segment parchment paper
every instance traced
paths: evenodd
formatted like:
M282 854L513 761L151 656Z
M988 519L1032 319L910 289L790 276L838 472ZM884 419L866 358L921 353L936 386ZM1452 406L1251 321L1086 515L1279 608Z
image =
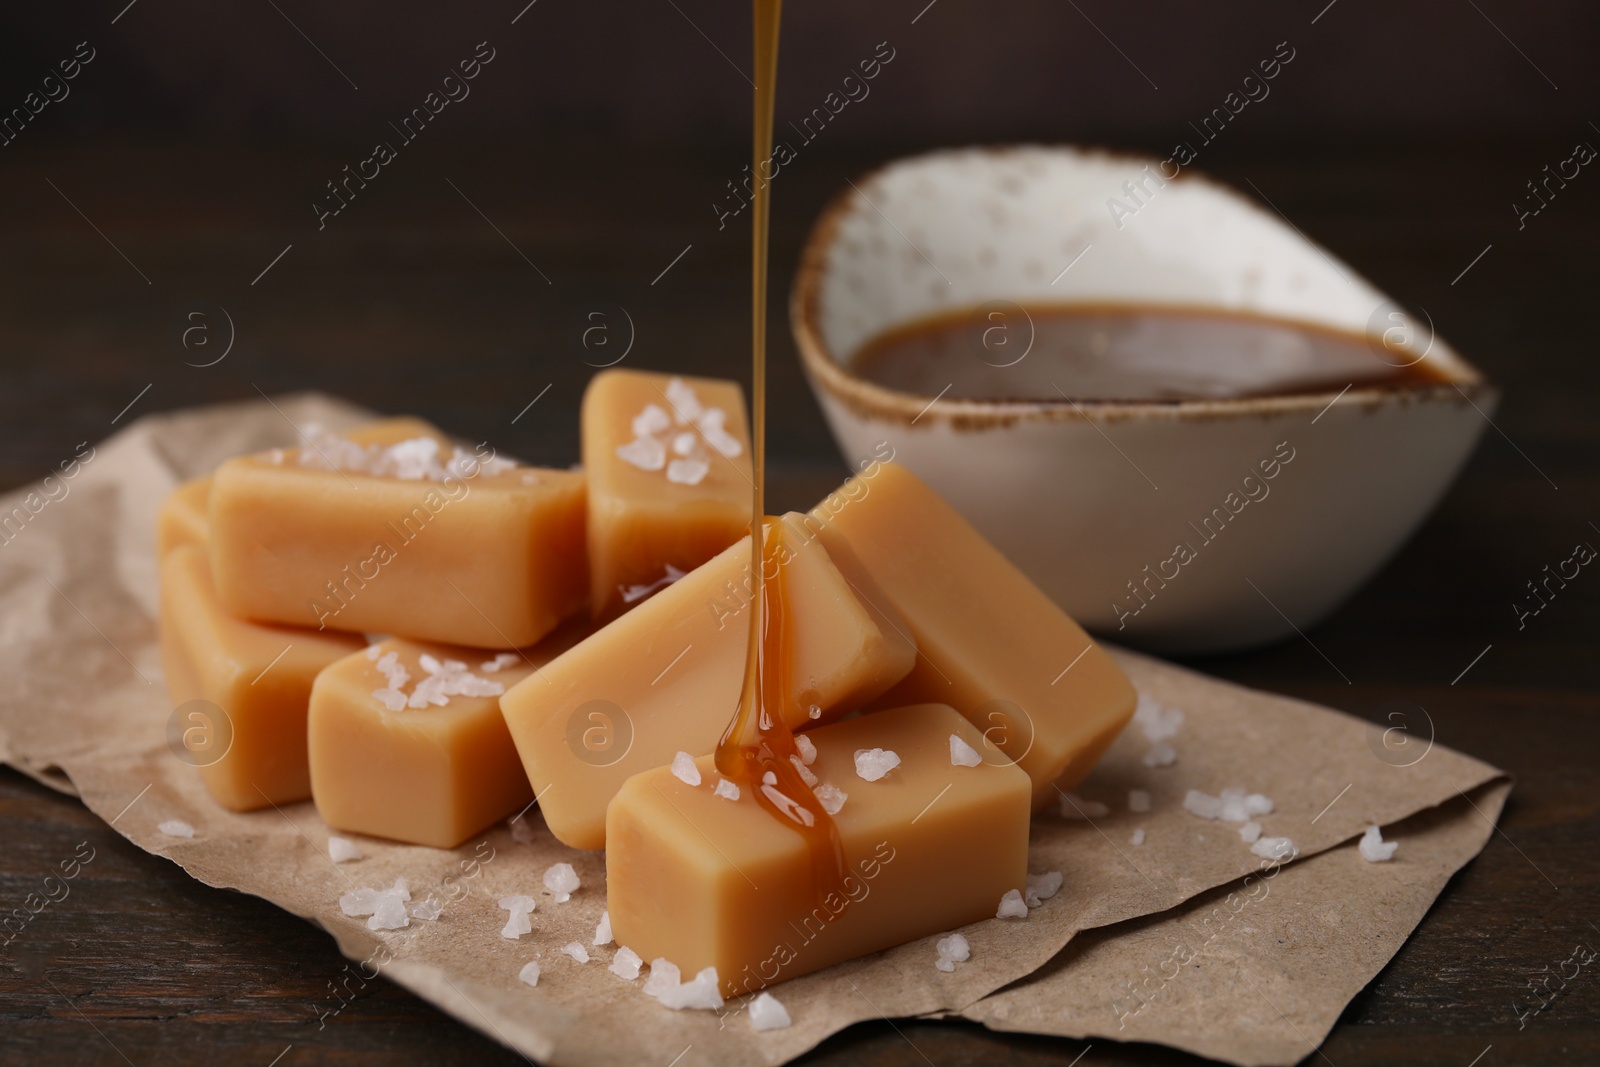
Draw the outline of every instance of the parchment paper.
M932 937L784 983L774 989L795 1021L789 1029L756 1033L734 1000L723 1014L669 1011L605 969L615 947L591 948L592 962L580 965L558 951L571 940L588 946L604 907L604 855L572 851L553 840L532 808L517 842L504 824L452 852L360 839L365 859L335 866L326 855L328 831L309 802L239 816L219 809L165 743L169 715L156 645L155 513L166 491L235 453L295 443L294 423L349 427L370 415L320 396L310 395L145 418L101 443L68 483L34 512L25 488L0 500L0 517L21 505L31 516L0 548L0 669L10 681L0 699L0 758L53 787L73 792L137 846L171 859L204 883L253 893L326 928L355 965L331 979L328 999L309 1010L318 1026L336 1025L339 1012L378 972L526 1055L554 1064L712 1063L781 1064L857 1020L966 1010L990 1025L1064 1033L1104 1033L1104 1003L1069 1023L1049 1004L1088 962L1136 972L1150 961L1151 945L1119 933L982 1005L984 997L1039 970L1078 933L1164 912L1262 867L1231 824L1201 820L1180 808L1185 790L1238 787L1272 796L1277 810L1261 819L1267 834L1294 838L1303 859L1277 875L1303 882L1354 916L1344 935L1359 939L1372 915L1391 910L1395 877L1417 880L1409 906L1419 916L1454 868L1443 861L1426 866L1403 843L1400 863L1381 865L1306 862L1375 824L1390 825L1504 777L1488 765L1436 745L1403 767L1367 723L1325 708L1232 686L1131 652L1115 653L1142 692L1186 713L1175 766L1151 770L1141 760L1150 744L1135 725L1116 744L1078 794L1112 810L1088 821L1043 814L1034 820L1030 869L1063 871L1063 890L1024 920L989 920L965 929L973 957L948 974L935 970ZM1311 1024L1336 1012L1399 945L1401 925L1384 953L1327 953L1316 964L1331 980L1308 982L1285 960L1273 989ZM358 886L384 887L403 874L416 902L431 896L444 906L440 920L380 933L341 913L337 897ZM1207 1054L1244 1062L1276 1062L1256 1028L1226 1025L1261 999L1246 986L1219 980L1206 1002L1222 1021L1203 1041ZM1140 1039L1200 1048L1194 1020L1170 1006L1137 1016ZM530 936L505 940L499 897L524 892L540 900ZM542 888L542 872L559 861L573 862L584 884L571 901L557 905ZM1130 787L1151 791L1155 810L1139 816L1126 810ZM176 817L197 828L193 840L166 836L156 826ZM544 969L537 989L520 984L517 972L532 959ZM1147 833L1142 847L1128 841L1136 827Z

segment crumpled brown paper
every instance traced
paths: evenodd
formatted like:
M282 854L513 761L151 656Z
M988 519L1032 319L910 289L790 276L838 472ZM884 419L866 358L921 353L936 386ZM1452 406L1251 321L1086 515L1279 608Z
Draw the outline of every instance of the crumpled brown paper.
M990 920L965 928L973 957L948 974L936 970L932 937L787 982L774 989L794 1020L790 1029L755 1032L734 1000L724 1012L670 1012L606 969L615 947L590 945L605 905L603 856L560 846L530 809L518 842L504 823L451 852L359 838L365 858L337 866L327 858L328 831L309 802L242 815L220 810L165 741L169 715L156 642L155 512L168 489L237 453L294 443L296 423L350 427L367 413L312 395L144 418L103 443L46 497L35 486L0 501L0 520L23 508L0 547L0 668L11 681L0 703L0 758L54 787L74 792L126 837L209 884L252 892L326 928L353 962L313 1011L325 1026L379 972L506 1044L550 1064L629 1064L652 1059L739 1064L781 1064L857 1020L961 1011L996 1028L1129 1037L1178 1045L1241 1063L1288 1063L1307 1053L1351 995L1384 963L1454 870L1483 844L1471 821L1494 818L1507 786L1476 793L1480 814L1445 807L1395 829L1402 849L1392 864L1364 864L1346 844L1369 824L1394 825L1504 777L1494 767L1419 739L1402 761L1366 723L1327 709L1233 686L1130 652L1115 653L1142 692L1186 714L1170 768L1144 766L1149 741L1134 724L1078 792L1111 812L1085 821L1046 812L1034 819L1031 871L1062 870L1063 889L1023 920ZM1275 873L1269 894L1235 919L1226 934L1237 983L1219 962L1130 1017L1119 983L1168 958L1152 940L1205 904L1207 892L1262 872L1234 825L1198 819L1180 806L1190 787L1215 794L1232 785L1274 798L1264 833L1293 838L1303 859ZM406 877L414 903L431 897L444 907L441 918L379 933L340 912L338 896L360 886L382 887ZM1313 930L1286 900L1317 900L1349 920L1321 931L1332 950L1300 965L1261 940L1273 922ZM504 939L500 896L527 893L539 901L530 936ZM1256 1006L1270 997L1306 1035L1298 1046L1264 1037ZM584 884L571 901L557 905L541 886L544 870L570 861ZM193 824L193 839L166 836L156 827L170 818ZM1128 812L1130 788L1152 793L1152 813ZM1384 945L1351 946L1375 923L1387 923ZM580 964L559 951L572 940L589 947L591 962ZM529 960L543 968L537 989L516 977ZM1077 932L1102 930L1058 956ZM1196 1023L1200 993L1211 1026Z

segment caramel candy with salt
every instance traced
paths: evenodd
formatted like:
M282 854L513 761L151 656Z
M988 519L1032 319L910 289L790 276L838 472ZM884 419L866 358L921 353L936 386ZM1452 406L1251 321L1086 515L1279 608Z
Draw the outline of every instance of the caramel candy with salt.
M983 745L980 731L947 706L923 705L880 711L807 732L818 754L809 770L819 778L819 799L830 786L847 794L833 818L843 850L846 871L839 885L816 887L810 833L787 824L757 801L746 784L735 801L714 792L722 778L709 755L696 761L701 783L691 787L665 766L631 777L610 806L607 821L607 904L615 940L647 959L666 958L687 978L715 966L724 996L738 995L865 954L995 916L1003 894L1026 885L1031 789L1029 777L1010 762L953 765L951 735L975 749ZM857 774L855 753L877 747L896 753L901 762L876 782Z
M363 646L361 637L243 621L228 615L215 596L205 551L192 543L175 546L161 559L160 642L169 696L180 717L174 728L186 750L180 758L197 765L203 782L219 805L238 812L303 800L311 795L306 739L307 704L315 677L326 667ZM184 708L192 701L208 701L222 713L203 706Z
M500 703L551 831L568 846L594 849L604 846L606 805L631 774L669 763L680 750L698 756L712 751L734 714L740 696L748 638L750 540L742 539L705 564L610 623L507 693ZM792 729L812 725L856 709L885 691L909 671L916 651L898 627L881 625L834 566L820 543L803 535L797 514L768 522L767 537L782 537L780 558L789 618L791 698L780 712Z
M527 806L534 797L499 708L500 694L536 670L586 631L570 623L537 647L523 652L500 652L391 638L340 660L319 675L312 690L307 731L312 795L323 820L336 829L440 848L452 848L485 827Z
M915 667L879 704L934 702L952 705L984 732L986 758L1014 759L1032 778L1036 805L1056 797L1055 783L1068 790L1082 780L1130 719L1138 697L1131 683L1099 645L918 477L896 463L877 463L813 509L807 520L847 576L856 567L869 576L905 622L919 649Z
M211 476L205 476L181 484L169 493L159 509L157 521L157 558L165 557L171 550L182 545L190 545L205 549L209 538L208 507L211 484Z
M486 445L473 452L455 449L422 423L395 427L390 441L359 441L318 432L302 448L239 458L222 465L214 475L209 508L212 568L219 596L230 611L245 618L338 630L388 633L487 648L515 648L534 644L585 603L587 588L584 540L585 484L581 473L516 466L495 457Z
M753 470L741 388L735 382L624 370L607 370L594 377L587 389L582 404L582 457L589 490L587 538L591 572L591 608L595 618L613 617L667 583L672 574L691 571L748 533Z

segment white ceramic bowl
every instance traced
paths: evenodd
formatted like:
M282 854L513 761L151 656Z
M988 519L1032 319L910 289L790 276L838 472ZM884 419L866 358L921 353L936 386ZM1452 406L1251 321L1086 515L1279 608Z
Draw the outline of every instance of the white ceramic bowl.
M809 237L792 297L792 320L803 364L845 458L860 463L889 446L1080 622L1119 641L1171 652L1204 653L1256 645L1310 629L1386 561L1439 500L1485 427L1498 395L1478 372L1411 318L1390 318L1398 306L1274 213L1227 188L1188 173L1157 186L1158 160L1064 147L946 150L896 162L858 181L825 211ZM864 343L894 327L994 300L1029 303L1132 303L1249 312L1371 336L1394 327L1413 331L1389 340L1428 362L1441 384L1406 390L1358 386L1321 395L1153 402L992 401L918 396L887 389L853 375L849 363ZM1111 197L1137 210L1112 212ZM1260 467L1280 459L1271 479Z

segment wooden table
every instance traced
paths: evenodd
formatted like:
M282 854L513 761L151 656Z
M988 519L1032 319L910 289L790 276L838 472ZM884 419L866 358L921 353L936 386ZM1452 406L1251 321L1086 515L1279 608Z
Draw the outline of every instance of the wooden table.
M631 366L742 375L747 353L747 233L717 229L710 202L742 163L739 145L699 154L630 156L594 143L523 153L444 146L403 159L319 233L309 204L349 153L279 154L207 146L98 143L92 148L10 147L0 182L7 237L0 245L0 485L17 486L142 413L314 387L387 411L416 413L539 463L575 460L578 398L589 375L573 326L597 300L627 308L636 336ZM1593 339L1597 197L1581 181L1519 232L1508 201L1541 163L1540 146L1473 144L1350 156L1318 149L1212 160L1221 178L1252 182L1298 225L1401 299L1425 306L1443 334L1505 387L1505 401L1463 477L1415 538L1355 598L1309 636L1354 682L1348 686L1304 640L1197 663L1209 673L1376 717L1385 700L1409 700L1427 708L1441 742L1497 763L1518 778L1500 833L1458 877L1391 965L1353 1002L1317 1059L1339 1065L1600 1062L1600 979L1587 969L1520 1032L1511 1001L1582 939L1597 944L1600 576L1584 573L1520 631L1511 605L1527 582L1582 541L1600 545L1600 368ZM0 1060L21 1063L516 1063L519 1057L382 981L320 1031L313 1006L343 963L325 934L257 899L210 889L127 843L74 801L0 770L0 902L12 907L85 840L97 853L64 903L46 910L0 957ZM804 1062L1070 1064L1083 1043L990 1034L969 1024L882 1021L833 1037ZM808 505L845 473L794 360L781 304L775 317L771 446L775 509ZM774 294L785 294L804 228L845 179L882 158L818 155L784 172L775 219ZM1098 1042L1083 1063L1178 1063L1189 1058L1163 1049ZM214 367L226 332L218 307L233 321L235 345Z

